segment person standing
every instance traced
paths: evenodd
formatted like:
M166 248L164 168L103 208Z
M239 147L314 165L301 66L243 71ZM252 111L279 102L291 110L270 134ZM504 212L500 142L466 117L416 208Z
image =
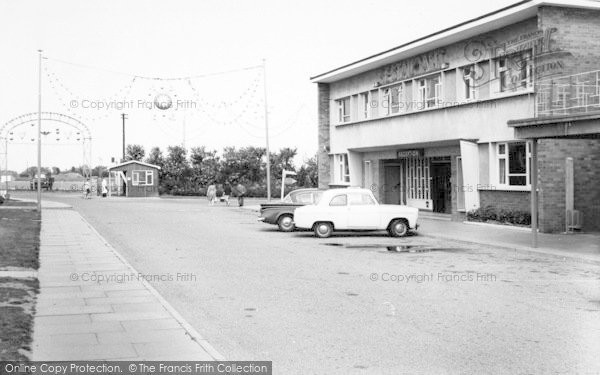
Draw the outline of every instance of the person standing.
M238 204L241 208L244 204L244 197L246 193L246 189L244 185L240 183L238 183L236 187L238 202Z

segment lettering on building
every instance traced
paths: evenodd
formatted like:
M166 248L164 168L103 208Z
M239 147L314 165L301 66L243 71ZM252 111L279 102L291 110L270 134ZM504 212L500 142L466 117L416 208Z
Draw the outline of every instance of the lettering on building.
M401 80L409 79L409 78L442 69L447 64L446 57L446 48L439 48L432 51L410 58L401 61L384 67L379 72L377 85L383 85Z

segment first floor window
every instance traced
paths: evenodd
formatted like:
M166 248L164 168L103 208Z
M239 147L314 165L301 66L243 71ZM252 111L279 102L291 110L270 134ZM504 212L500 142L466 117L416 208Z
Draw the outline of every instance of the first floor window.
M365 92L361 94L360 95L360 99L361 107L360 114L362 118L363 119L367 119L369 116L369 110L370 106L369 99L369 92Z
M400 112L401 101L403 96L403 89L401 83L400 85L396 85L384 88L383 91L383 103L382 103L385 108L385 112L387 115L391 114L395 114Z
M528 186L530 183L530 165L531 159L529 142L512 142L510 143L499 143L497 146L498 170L498 182L501 185L516 186Z
M427 78L419 79L418 82L418 89L419 97L421 104L424 108L429 108L433 107L437 105L441 102L441 79L440 75L436 75Z
M132 174L132 184L135 186L152 186L153 184L153 179L154 175L152 170L134 170Z
M523 90L531 87L532 83L533 61L531 51L524 51L500 57L495 61L496 77L499 82L499 92L505 92Z
M350 97L346 97L348 98L341 99L337 101L338 103L338 110L339 116L338 120L340 123L349 122L350 122L351 118L350 113Z
M475 73L475 65L470 65L463 68L462 69L463 80L464 94L464 98L467 100L472 100L476 99Z
M335 167L336 181L344 183L350 183L349 166L348 161L347 154L336 154L335 157Z

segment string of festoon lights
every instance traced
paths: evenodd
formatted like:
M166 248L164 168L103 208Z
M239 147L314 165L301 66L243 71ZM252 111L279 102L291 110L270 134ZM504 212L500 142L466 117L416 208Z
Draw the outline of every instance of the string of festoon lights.
M180 120L184 116L183 121L203 119L194 123L205 124L200 128L196 125L187 137L191 139L201 136L205 125L223 127L236 126L249 136L263 139L264 101L260 92L260 85L264 78L262 65L253 66L225 71L172 78L151 77L126 73L45 57L44 69L48 83L61 106L69 114L88 122L102 121L114 115L114 111L87 111L79 106L73 107L72 103L81 101L84 95L71 87L63 76L58 73L59 67L66 66L123 76L127 79L116 91L107 96L106 102L131 102L133 97L143 97L147 103L154 103L162 111L151 111L153 125L159 128L165 134L173 135L172 124L165 123ZM204 94L197 88L202 85L201 79L244 72L254 73L247 85L232 96L232 89L228 98L215 98L211 95ZM196 105L182 108L178 105L173 105L181 99L191 97ZM142 91L142 95L135 94ZM289 125L283 132L290 128Z

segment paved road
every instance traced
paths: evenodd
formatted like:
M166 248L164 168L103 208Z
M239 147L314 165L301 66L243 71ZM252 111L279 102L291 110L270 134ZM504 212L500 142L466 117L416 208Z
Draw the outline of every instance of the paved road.
M204 200L126 199L83 199L57 194L47 194L48 199L70 203L143 274L194 274L195 280L154 281L153 285L213 346L229 359L272 360L275 373L330 373L471 372L501 373L600 372L597 356L600 351L600 267L556 258L515 253L503 250L472 247L415 236L404 239L392 239L381 233L358 237L343 235L323 240L316 239L309 233L279 234L274 227L256 222L256 214L235 207L207 206Z

